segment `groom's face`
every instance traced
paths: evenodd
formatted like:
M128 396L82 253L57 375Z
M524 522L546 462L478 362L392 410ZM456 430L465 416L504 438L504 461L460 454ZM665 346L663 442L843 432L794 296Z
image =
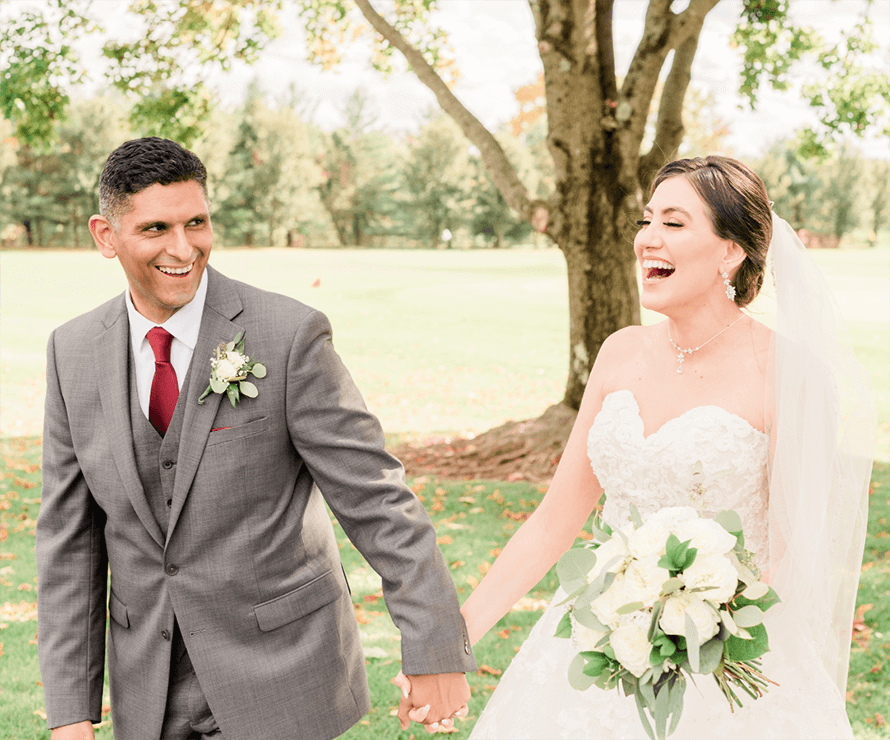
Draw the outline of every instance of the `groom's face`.
M196 181L167 184L155 184L131 196L130 209L121 219L117 230L103 217L93 217L90 226L100 250L106 257L117 257L126 275L134 305L140 313L155 323L161 324L194 298L208 260L212 244L212 230L207 202L202 188Z

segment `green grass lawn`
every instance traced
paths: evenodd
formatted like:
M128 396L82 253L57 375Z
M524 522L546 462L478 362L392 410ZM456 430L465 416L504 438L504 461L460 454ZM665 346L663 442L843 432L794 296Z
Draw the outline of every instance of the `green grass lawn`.
M557 251L463 252L219 250L212 262L227 275L299 298L324 310L332 319L337 347L387 431L401 436L482 431L505 420L536 416L561 396L567 362L567 312L564 262ZM40 494L39 461L45 343L52 328L123 290L120 268L93 252L0 252L0 547L0 740L45 739L36 651L34 529ZM890 654L890 465L877 464L873 478L868 540L859 593L860 611L848 685L848 711L859 740L890 737ZM528 483L436 481L421 478L410 481L434 520L442 549L463 600L468 595L522 519L534 508L544 491ZM880 411L879 458L888 460L890 337L890 249L814 253L833 285L848 320L857 354L872 376ZM393 716L399 692L388 683L398 669L398 636L379 597L380 582L347 540L339 538L365 645L374 710L346 738L406 738ZM458 735L465 737L506 667L557 585L552 571L475 649L478 664L487 667L469 678L474 690L469 719L458 723ZM107 725L96 736L108 740L113 734Z

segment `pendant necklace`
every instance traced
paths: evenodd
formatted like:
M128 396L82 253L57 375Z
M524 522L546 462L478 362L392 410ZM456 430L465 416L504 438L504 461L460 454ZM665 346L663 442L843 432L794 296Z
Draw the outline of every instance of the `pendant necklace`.
M694 348L681 348L673 339L670 333L670 329L668 326L668 332L671 343L678 353L677 359L678 363L677 374L683 374L683 363L685 359L684 355L689 355L701 349L737 323L746 315L742 313L737 319L699 346Z

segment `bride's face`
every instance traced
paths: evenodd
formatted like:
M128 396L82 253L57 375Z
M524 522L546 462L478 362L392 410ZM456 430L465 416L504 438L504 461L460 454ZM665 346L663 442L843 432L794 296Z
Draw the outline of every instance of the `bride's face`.
M672 177L661 183L656 189L649 203L645 208L640 228L634 240L634 249L642 271L642 289L641 302L644 307L662 313L684 307L699 308L720 297L726 302L725 289L721 273L726 267L726 256L737 247L730 241L721 239L715 234L706 210L706 205L684 177Z

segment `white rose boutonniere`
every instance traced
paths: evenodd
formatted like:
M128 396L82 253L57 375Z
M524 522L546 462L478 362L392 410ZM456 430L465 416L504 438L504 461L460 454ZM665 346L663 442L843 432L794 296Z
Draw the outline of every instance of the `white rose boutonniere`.
M242 395L251 398L258 396L258 389L253 383L247 380L248 374L252 374L257 379L265 377L268 371L262 363L255 361L245 354L243 333L239 333L231 342L219 344L210 360L211 370L209 385L197 402L201 405L211 392L219 394L226 393L234 408Z

